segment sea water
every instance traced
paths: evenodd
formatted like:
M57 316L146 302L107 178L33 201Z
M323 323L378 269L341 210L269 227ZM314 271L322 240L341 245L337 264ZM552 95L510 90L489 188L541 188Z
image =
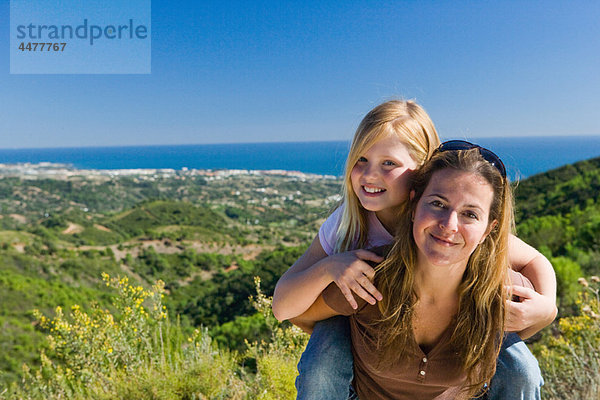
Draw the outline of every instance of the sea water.
M111 169L166 168L179 170L183 168L194 169L228 169L269 170L278 169L326 175L342 176L345 160L350 144L346 141L324 141L326 142L268 143L145 146L65 148L31 149L0 149L0 164L49 162L68 164L81 169ZM499 155L505 164L511 179L523 178L581 160L600 157L600 136L574 136L570 137L528 137L476 138L466 139L490 149Z

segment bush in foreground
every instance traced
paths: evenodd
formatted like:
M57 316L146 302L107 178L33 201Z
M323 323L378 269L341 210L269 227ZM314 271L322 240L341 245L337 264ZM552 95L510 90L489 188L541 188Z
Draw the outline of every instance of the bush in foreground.
M600 277L592 276L589 281L580 277L579 282L583 289L578 301L579 309L579 315L562 318L558 322L559 331L554 335L547 335L533 348L540 365L545 381L543 389L544 399L566 399L579 400L600 399Z
M41 367L33 369L25 366L23 383L0 391L0 399L76 399L170 400L181 399L253 399L270 400L295 398L294 380L296 375L296 364L308 338L296 328L279 324L271 313L271 300L261 293L259 279L255 283L258 295L250 299L269 332L268 340L247 344L242 354L218 348L205 327L197 329L191 337L186 337L177 323L171 323L162 304L164 285L159 280L150 290L130 285L126 278L113 278L103 275L104 283L118 293L113 299L114 313L94 305L89 313L82 312L80 306L73 306L67 317L60 307L52 320L37 312L39 327L48 333L49 354L40 354ZM578 301L579 315L561 318L554 333L545 335L534 347L545 380L544 399L600 399L600 278L594 276L587 280L582 278L578 281L584 290Z
M160 280L150 290L130 285L127 278L112 278L104 274L104 282L118 292L113 301L115 312L93 306L89 313L82 312L80 306L73 306L68 316L58 307L54 318L50 319L36 312L40 328L46 331L51 354L41 353L41 367L34 369L24 366L24 378L21 385L14 385L0 393L0 399L158 399L294 399L293 381L295 377L295 361L304 348L306 337L295 328L283 329L270 312L270 300L260 292L260 281L256 281L257 295L253 301L256 308L264 318L271 331L271 339L267 342L248 344L248 350L242 355L217 348L205 328L197 329L191 337L185 338L179 326L170 322L162 304L164 285ZM248 368L245 364L256 364L255 369Z

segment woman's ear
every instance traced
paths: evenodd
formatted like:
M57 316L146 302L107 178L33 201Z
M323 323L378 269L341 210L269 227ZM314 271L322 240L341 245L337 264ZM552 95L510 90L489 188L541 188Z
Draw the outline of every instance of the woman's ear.
M482 244L494 228L498 225L498 221L497 220L493 220L489 225L485 233L479 243L480 244Z

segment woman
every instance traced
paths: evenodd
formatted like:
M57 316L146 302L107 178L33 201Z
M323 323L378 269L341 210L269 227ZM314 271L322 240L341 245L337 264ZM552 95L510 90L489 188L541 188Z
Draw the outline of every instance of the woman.
M371 281L375 271L366 261L380 262L382 258L365 249L392 243L401 217L399 213L408 198L410 178L413 170L422 166L439 145L439 139L434 125L426 111L414 101L391 100L378 105L366 114L358 126L347 158L340 205L320 227L318 234L304 254L286 271L277 284L273 298L273 312L279 320L289 319L306 311L331 281L335 282L345 294L348 302L357 307L353 293L374 305L381 295ZM508 302L505 330L513 332L509 339L505 340L497 361L497 372L490 384L489 399L496 400L510 398L539 399L541 386L543 382L537 362L520 337L526 338L550 323L556 315L556 283L552 266L544 256L512 234L509 243L509 256L511 267L531 280L536 289L514 288L523 299L522 303ZM299 375L295 381L299 400L323 400L346 399L353 373L350 332L348 318L340 316L321 321L315 326L308 344L298 364Z
M442 144L431 159L415 176L406 210L402 210L395 242L386 259L376 269L374 283L383 297L375 306L357 298L358 307L353 309L336 285L330 285L318 298L310 308L291 321L309 332L315 322L336 315L350 315L355 371L353 386L362 399L416 398L423 399L466 398L478 392L494 373L504 327L504 284L508 282L509 265L507 256L508 240L512 224L512 198L504 167L499 158L490 151L465 142L452 141Z

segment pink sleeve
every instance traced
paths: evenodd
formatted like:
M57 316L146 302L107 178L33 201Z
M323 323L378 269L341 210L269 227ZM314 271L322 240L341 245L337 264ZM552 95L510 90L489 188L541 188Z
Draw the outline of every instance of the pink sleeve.
M342 207L338 207L327 219L321 226L318 234L320 243L323 249L327 255L333 255L335 246L337 230L340 222L342 211Z

